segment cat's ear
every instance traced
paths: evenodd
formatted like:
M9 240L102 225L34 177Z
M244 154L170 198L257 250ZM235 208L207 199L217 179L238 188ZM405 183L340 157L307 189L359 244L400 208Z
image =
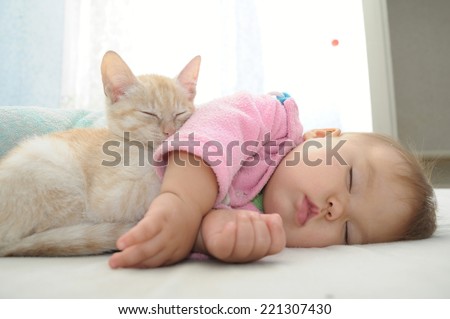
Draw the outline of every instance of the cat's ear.
M188 94L188 98L191 102L194 100L196 93L197 80L198 78L201 60L201 56L196 56L188 63L180 73L177 78L179 82L186 90Z
M113 51L107 51L104 56L101 65L101 70L102 78L104 89L105 94L109 97L112 103L115 103L125 92L129 87L137 83L137 79L134 75L131 70L118 54Z

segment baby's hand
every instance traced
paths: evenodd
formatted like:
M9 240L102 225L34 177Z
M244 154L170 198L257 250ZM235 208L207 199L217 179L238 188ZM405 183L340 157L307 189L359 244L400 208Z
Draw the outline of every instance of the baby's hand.
M163 193L154 199L146 215L138 224L117 240L117 248L123 251L113 254L109 261L110 268L134 267L137 268L146 268L172 264L184 259L190 252L196 238L201 220L201 216L186 209L186 205L180 198L173 194L169 193Z
M243 210L214 210L207 214L204 218L202 222L198 241L209 254L220 260L227 262L248 262L257 260L269 255L278 253L286 246L286 239L281 217L277 214L261 214L253 211Z

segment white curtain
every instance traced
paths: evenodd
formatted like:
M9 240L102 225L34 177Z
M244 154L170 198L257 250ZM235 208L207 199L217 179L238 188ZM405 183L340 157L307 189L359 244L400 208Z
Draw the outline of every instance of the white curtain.
M214 98L244 90L256 93L265 93L271 91L284 91L295 97L300 109L302 121L306 129L327 126L340 127L345 130L370 131L372 127L362 5L360 0L163 0L65 0L65 40L61 105L67 107L102 109L104 101L100 72L100 61L106 50L114 50L120 54L136 75L148 73L157 73L174 77L193 56L200 54L202 59L196 102L200 104Z

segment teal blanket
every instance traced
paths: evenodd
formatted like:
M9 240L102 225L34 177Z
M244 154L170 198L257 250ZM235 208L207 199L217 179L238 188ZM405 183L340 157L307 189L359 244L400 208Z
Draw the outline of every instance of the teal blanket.
M31 136L47 134L52 132L68 130L74 128L99 127L105 126L106 122L104 112L78 109L55 109L42 107L22 106L5 106L0 108L0 158L5 154L20 141Z

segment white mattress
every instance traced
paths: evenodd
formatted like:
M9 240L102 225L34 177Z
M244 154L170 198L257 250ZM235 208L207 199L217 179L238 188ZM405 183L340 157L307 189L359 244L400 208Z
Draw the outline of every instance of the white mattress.
M450 298L450 189L436 189L439 206L438 229L434 237L427 240L358 246L338 246L316 249L287 249L278 255L268 257L258 262L244 265L223 264L210 260L204 261L190 260L171 267L142 270L131 269L111 270L107 264L108 256L99 256L60 258L0 258L0 298L187 298L295 298Z

